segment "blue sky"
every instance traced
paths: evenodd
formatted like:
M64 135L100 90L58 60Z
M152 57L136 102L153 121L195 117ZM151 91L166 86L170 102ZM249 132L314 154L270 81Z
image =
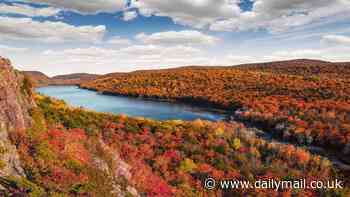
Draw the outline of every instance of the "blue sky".
M232 65L244 63L259 62L301 58L322 59L332 61L350 61L350 2L346 0L290 0L286 1L276 0L179 0L175 1L155 0L130 0L127 7L127 0L24 0L20 1L0 0L0 56L9 57L17 68L24 70L38 70L50 75L63 74L75 72L105 73L112 72L125 72L140 69L164 68L188 65Z

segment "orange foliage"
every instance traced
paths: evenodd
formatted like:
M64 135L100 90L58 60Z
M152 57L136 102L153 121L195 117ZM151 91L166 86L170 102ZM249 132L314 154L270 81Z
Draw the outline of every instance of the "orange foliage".
M184 102L188 102L200 105L222 108L230 112L237 111L234 118L258 123L270 131L276 130L278 134L298 143L307 144L311 143L327 147L342 148L349 142L350 128L342 126L350 121L350 66L345 63L332 63L319 61L301 60L279 62L233 67L193 67L163 70L144 71L122 74L111 74L101 77L94 81L82 84L81 87L100 91L106 93L159 99L159 98ZM280 129L275 128L280 123L284 123Z

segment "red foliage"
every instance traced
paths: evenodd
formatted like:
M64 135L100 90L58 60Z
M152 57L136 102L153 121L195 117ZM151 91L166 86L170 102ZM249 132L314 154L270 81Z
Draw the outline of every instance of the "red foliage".
M182 159L180 153L178 151L174 150L167 150L163 155L163 156L168 158L176 162L180 161Z
M87 138L87 137L84 130L80 129L72 129L68 131L64 131L56 129L52 129L45 133L44 135L52 149L52 150L56 151L56 153L62 157L67 156L80 162L85 164L89 163L90 159L90 154L85 147L84 142L86 142Z

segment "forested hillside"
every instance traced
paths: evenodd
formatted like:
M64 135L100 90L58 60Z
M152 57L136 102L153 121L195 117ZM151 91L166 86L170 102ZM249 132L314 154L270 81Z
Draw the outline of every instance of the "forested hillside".
M308 182L316 180L322 181L347 180L346 176L339 173L329 160L312 154L304 149L289 145L266 141L257 137L253 129L246 128L243 124L230 122L213 122L198 120L190 122L177 120L169 121L160 121L94 112L68 106L64 102L33 93L30 81L17 72L18 80L12 80L13 87L18 87L18 100L29 97L30 105L23 101L13 104L22 109L29 124L24 124L21 118L8 121L1 119L1 125L19 120L21 124L6 132L8 134L7 143L11 144L11 151L17 154L16 171L2 171L15 160L4 160L0 168L0 196L33 196L37 197L56 196L156 196L163 197L170 196L247 196L251 195L268 196L348 196L350 188L317 190L309 189L256 189L252 188L227 190L205 190L203 181L209 176L218 180L227 178L254 182L256 180L297 180L303 178ZM14 109L11 104L3 114L15 117ZM1 69L2 73L13 72L8 62L6 69ZM8 148L1 149L1 156L8 154ZM11 91L10 86L5 83L6 91Z
M350 155L350 83L349 76L350 68L349 63L333 63L320 61L302 60L258 64L233 67L220 67L210 68L206 67L196 68L185 68L142 72L142 71L125 74L107 75L91 82L83 83L80 87L94 90L108 94L112 94L170 100L174 101L189 102L195 104L222 108L232 113L235 118L259 125L286 140L308 145L314 144L329 148L333 148L346 155Z
M35 125L25 133L16 133L12 136L12 140L18 148L23 167L28 174L30 185L14 184L16 188L11 188L13 192L35 191L39 196L51 195L84 196L88 195L107 196L122 194L126 196L199 196L203 195L214 196L242 196L258 194L262 196L294 195L299 196L346 196L349 192L348 188L333 190L291 189L281 190L265 189L209 190L204 189L204 181L206 177L212 177L218 180L223 179L232 179L252 181L273 179L278 180L296 180L304 177L309 182L313 180L319 180L324 181L337 179L346 180L341 174L337 174L331 162L326 159L311 154L305 150L294 146L268 142L257 137L252 130L245 128L242 124L222 122L211 122L198 120L193 122L179 121L158 121L97 113L69 107L64 102L37 95L36 100L38 107L32 110L32 115Z

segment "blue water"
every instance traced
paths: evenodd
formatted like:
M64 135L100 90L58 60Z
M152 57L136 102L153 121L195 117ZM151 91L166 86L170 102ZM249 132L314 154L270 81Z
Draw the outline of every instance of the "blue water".
M37 92L52 97L63 100L71 106L80 107L100 112L109 112L117 114L125 114L129 116L142 117L150 118L160 120L193 120L197 119L210 120L214 121L223 119L225 117L223 114L207 111L201 108L185 105L173 103L160 102L127 97L106 95L98 94L97 92L78 88L77 86L50 86L46 87L37 88Z

